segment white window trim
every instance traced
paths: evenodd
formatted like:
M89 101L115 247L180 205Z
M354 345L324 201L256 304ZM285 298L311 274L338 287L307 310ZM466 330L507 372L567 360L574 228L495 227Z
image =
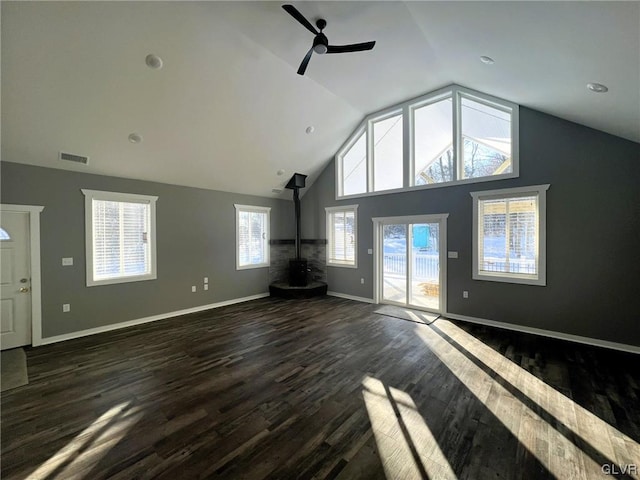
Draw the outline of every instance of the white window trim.
M358 216L357 212L358 206L356 203L355 205L350 205L330 207L325 207L327 244L326 253L326 266L336 267L358 269ZM331 237L332 233L332 226L330 223L330 214L342 211L354 211L354 264L349 264L330 262L330 247L332 239Z
M236 270L243 270L268 267L270 266L270 250L269 246L270 236L270 213L271 207L254 206L248 205L234 204L235 209L236 251ZM240 238L239 223L239 218L240 212L266 213L267 217L266 238L266 245L267 247L265 252L266 262L258 264L240 265L240 253L239 242Z
M383 294L381 281L382 274L384 251L384 238L383 229L384 225L401 224L438 223L441 229L440 234L440 246L439 257L440 273L439 277L440 297L440 308L437 313L446 312L447 300L447 221L450 213L444 213L440 214L427 214L403 216L385 217L372 217L374 229L374 304L382 303ZM430 309L423 309L413 305L409 308L430 311ZM406 307L404 304L397 304Z
M134 194L115 192L81 189L82 192L85 196L85 247L86 269L86 286L94 286L133 282L140 281L153 280L157 278L156 222L156 206L157 196L153 196ZM97 200L136 203L144 203L149 204L150 208L149 238L150 246L150 273L145 275L127 276L102 280L94 280L93 275L93 207L92 200Z
M472 279L479 280L542 286L546 286L546 191L550 188L550 183L541 185L518 187L505 189L469 192L473 199L473 234L472 257ZM528 195L538 195L538 256L537 275L518 274L497 272L493 273L480 273L478 265L479 260L478 256L479 232L478 205L480 200L509 198Z
M519 105L512 102L454 84L381 110L366 116L335 155L335 199L340 200L390 194L402 192L446 187L457 185L495 181L519 177ZM450 96L454 102L452 127L454 131L453 145L455 160L459 161L458 149L461 142L460 111L461 98L465 97L503 111L510 111L511 117L512 172L508 173L483 177L456 179L449 182L444 182L425 185L412 185L415 181L414 168L414 132L413 111L417 108L439 101ZM401 112L404 118L403 131L403 146L405 187L378 191L373 191L373 171L372 136L371 127L372 123ZM364 132L367 136L367 192L348 195L343 195L342 170L342 157L353 145L358 136Z

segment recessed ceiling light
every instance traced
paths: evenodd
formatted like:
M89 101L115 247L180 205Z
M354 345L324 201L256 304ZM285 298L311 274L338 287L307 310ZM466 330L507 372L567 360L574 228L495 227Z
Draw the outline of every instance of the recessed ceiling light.
M158 56L154 54L150 54L145 57L145 62L148 67L152 69L161 69L163 65L163 63L162 59Z
M140 134L136 133L131 133L128 137L129 141L132 143L137 144L142 142L143 141L143 137Z
M604 93L608 91L608 87L602 84L596 83L589 83L588 82L587 87L590 91L597 93Z
M315 128L314 126L308 126L305 131L308 134L312 134L313 132L314 134Z
M495 62L491 57L487 56L481 56L480 59L482 63L489 65L494 64Z
M285 172L285 170L284 169L280 169L276 172L278 176L280 176L284 174Z

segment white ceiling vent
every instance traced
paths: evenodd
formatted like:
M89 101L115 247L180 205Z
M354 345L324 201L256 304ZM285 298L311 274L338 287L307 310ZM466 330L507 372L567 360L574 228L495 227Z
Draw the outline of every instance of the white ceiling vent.
M60 152L59 155L59 159L62 160L69 161L86 165L87 163L88 165L89 157L87 156L82 156L68 153L64 152Z

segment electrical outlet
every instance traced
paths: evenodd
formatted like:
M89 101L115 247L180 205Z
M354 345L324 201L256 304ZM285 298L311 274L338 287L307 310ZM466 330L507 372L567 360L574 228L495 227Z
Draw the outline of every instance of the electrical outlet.
M73 258L71 257L64 257L66 258L62 258L62 266L72 266L73 264Z
M192 293L195 293L197 291L197 287L196 286L192 286L191 289Z
M365 279L363 278L361 278L360 281L361 284L364 284L365 283Z
M467 299L468 297L469 299L469 292L467 291L463 291L463 298Z
M66 312L70 312L70 304L63 304L62 307L62 311L66 313Z
M204 289L205 291L209 289L209 285L208 284L204 284Z

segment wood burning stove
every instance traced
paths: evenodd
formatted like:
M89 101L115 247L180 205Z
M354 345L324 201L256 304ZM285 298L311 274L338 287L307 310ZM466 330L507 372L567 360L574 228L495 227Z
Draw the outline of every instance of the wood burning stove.
M289 275L288 282L283 282L279 281L270 284L269 289L271 295L284 298L310 298L316 296L326 295L328 287L326 283L315 279L309 279L309 265L307 259L302 258L301 251L301 242L300 207L299 190L305 187L306 179L306 175L295 173L284 188L293 190L293 196L295 212L295 258L289 260Z

